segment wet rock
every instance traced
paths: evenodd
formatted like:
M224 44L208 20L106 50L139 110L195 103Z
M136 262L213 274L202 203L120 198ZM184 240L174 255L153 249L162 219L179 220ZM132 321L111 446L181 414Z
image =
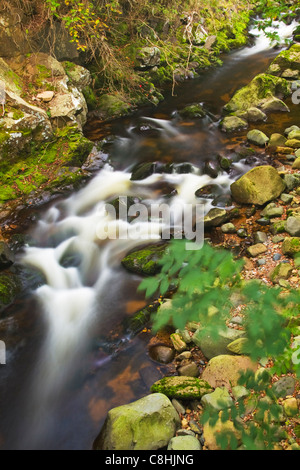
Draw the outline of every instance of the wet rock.
M196 437L192 436L176 436L170 440L167 450L170 451L194 451L201 450L201 445L199 441Z
M276 169L270 166L259 166L252 169L231 185L231 190L233 198L240 203L249 204L262 205L275 199L284 191L286 184L280 177Z
M294 125L290 127L285 129L284 133L287 137L290 133L290 132L294 131L297 130L295 131L300 131L300 128L298 126Z
M281 100L275 97L271 97L273 98L266 99L263 103L261 107L262 111L266 113L277 112L290 112L290 110L286 104Z
M219 174L220 168L217 162L211 161L210 161L205 162L205 163L203 172L208 175L212 177L210 178L217 178L218 174Z
M22 287L20 279L16 275L10 274L0 274L0 310L1 310L12 303L20 293Z
M271 148L284 147L286 143L287 139L282 135L277 133L271 135L270 140L268 144L269 148Z
M122 266L131 272L138 274L149 275L153 275L158 273L161 269L159 262L164 255L166 248L166 244L161 245L151 245L145 248L131 253L126 256L121 262Z
M280 197L280 198L285 204L289 204L293 201L294 197L294 196L289 194L283 193L282 193Z
M214 391L213 393L207 394L202 397L201 402L205 408L211 408L217 411L219 411L230 407L234 404L232 399L229 394L228 389L224 388L217 387Z
M257 107L250 107L247 111L247 119L249 122L253 122L266 121L267 119L267 115Z
M206 227L216 227L223 224L227 221L229 217L228 213L225 209L221 209L217 208L215 209L211 209L208 213L204 218L204 223Z
M172 398L187 399L200 399L204 394L209 393L213 391L212 387L205 381L197 378L192 377L178 376L173 376L169 377L165 377L151 386L151 391L154 393L162 393L168 397Z
M258 243L258 244L250 246L247 250L248 254L252 257L256 257L268 251L267 247L263 244L262 243Z
M297 157L292 166L292 169L298 169L299 171L300 167L300 157Z
M117 95L103 94L99 99L97 105L97 117L104 121L108 121L115 118L128 115L132 111L131 107L121 96Z
M248 234L246 229L245 228L241 228L237 230L237 235L241 238L247 238Z
M201 104L197 103L185 107L183 110L179 111L179 114L181 117L189 119L202 118L206 116L206 112Z
M175 356L175 350L171 348L164 345L155 345L149 349L149 354L152 359L160 363L165 364L171 363Z
M286 146L291 148L294 149L299 149L300 147L300 140L296 139L290 139L292 140L287 140L286 142Z
M247 134L247 138L249 142L253 144L258 146L263 147L269 142L269 139L262 131L255 129L253 130L252 130Z
M285 174L283 178L283 180L285 184L288 191L291 191L296 188L300 185L300 179L297 175L293 174Z
M8 268L13 265L15 260L13 252L10 249L8 245L4 242L0 242L0 270L3 270Z
M238 385L238 381L240 377L240 373L250 370L255 372L257 368L257 365L251 361L250 357L244 356L220 355L219 356L212 358L209 362L201 377L203 380L209 383L211 387L215 388L224 386L228 389L230 389L234 386Z
M128 405L120 406L109 411L107 418L101 431L94 444L94 450L155 450L166 446L175 434L180 425L180 420L178 414L169 399L164 395L160 393L154 393Z
M227 116L229 117L225 117L221 123L221 130L228 133L235 132L240 130L245 129L248 127L248 122L244 119L240 118L236 116Z

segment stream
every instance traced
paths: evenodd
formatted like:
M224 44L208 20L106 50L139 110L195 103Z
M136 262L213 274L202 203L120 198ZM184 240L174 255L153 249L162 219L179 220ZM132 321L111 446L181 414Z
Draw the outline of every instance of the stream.
M159 221L151 220L151 235L148 231L149 224L139 223L140 237L129 239L99 239L99 228L106 226L108 231L114 231L116 223L107 214L105 204L119 196L139 197L149 207L154 202L167 202L171 208L196 203L195 191L209 184L219 185L222 195L229 194L230 184L260 161L259 155L252 159L237 158L236 148L244 144L246 131L229 136L218 129L222 108L235 92L258 74L264 72L279 51L271 48L269 42L254 31L257 38L254 46L226 55L223 66L202 73L199 78L180 84L175 90L176 96L169 95L158 107L141 109L133 115L104 125L95 119L89 122L85 130L86 136L96 142L106 137L108 142L103 151L110 155L108 161L80 191L63 200L58 201L45 211L30 232L35 242L22 253L19 262L35 281L37 289L16 302L6 310L0 321L0 336L7 346L7 365L0 368L0 449L86 450L92 448L93 441L99 432L109 409L135 400L149 393L149 387L167 371L168 367L153 361L146 350L152 333L146 330L131 338L124 333L123 322L146 305L143 295L136 293L141 277L125 271L119 263L128 252L148 242L160 240L162 227ZM156 173L141 181L130 181L132 168L138 163L157 161L163 163L188 163L192 165L192 173ZM291 112L283 115L279 123L275 114L258 127L266 133L281 132L290 124L297 124L297 110L288 99ZM233 159L232 172L221 172L213 179L205 170L207 162L214 162L219 154ZM202 102L208 113L204 119L196 120L181 119L177 111L194 102ZM280 35L289 37L293 26L280 27ZM213 199L202 199L206 212L213 207ZM132 229L131 223L123 222L128 230Z

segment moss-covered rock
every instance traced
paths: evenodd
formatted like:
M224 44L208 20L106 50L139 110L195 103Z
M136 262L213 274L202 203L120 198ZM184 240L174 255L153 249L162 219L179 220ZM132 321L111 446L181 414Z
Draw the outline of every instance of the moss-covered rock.
M233 198L240 203L262 205L275 199L284 191L286 185L274 168L270 166L260 166L252 169L231 185L231 190Z
M113 409L109 411L107 418L101 431L94 444L94 450L107 450L111 451L116 450L154 450L159 449L167 445L171 438L173 438L180 425L180 419L175 409L170 401L164 394L158 393L154 393L130 404L121 406Z
M300 72L300 45L298 44L294 44L290 49L282 51L280 53L274 60L272 63L273 66L276 65L278 66L281 72L282 72L287 69L295 70L299 70Z
M121 116L128 115L132 109L130 104L124 100L121 96L117 95L105 94L100 97L98 101L97 113L102 120L110 120Z
M235 112L239 110L247 111L250 107L259 107L264 99L268 98L272 98L277 95L289 96L291 93L291 86L287 80L267 74L260 74L253 79L250 84L238 91L224 108L225 112Z
M236 116L226 116L221 122L221 130L224 132L230 133L231 132L235 132L242 129L246 129L248 127L248 123L246 120Z
M286 237L282 245L282 253L288 256L292 256L300 252L300 238L298 237L288 237L287 239Z
M173 376L171 377L165 377L152 385L151 392L156 393L162 393L170 398L189 399L200 399L204 395L213 391L212 387L205 381L194 377L178 376Z
M288 263L280 263L279 265L274 268L270 275L270 279L271 279L273 283L277 283L282 279L288 279L290 276L293 270L293 266L292 266Z
M129 271L137 274L144 275L155 275L160 271L161 267L159 262L164 255L165 254L167 245L165 244L161 244L157 245L151 245L143 249L134 252L127 255L121 262L124 267Z
M251 143L258 146L263 147L267 145L269 141L269 138L261 131L257 129L252 129L254 130L249 131L247 135L247 140Z
M210 384L210 386L214 388L224 386L229 389L237 385L240 377L240 373L249 370L256 372L257 368L257 364L253 363L249 357L244 356L219 355L219 356L212 358L209 362L201 377L202 379Z
M21 287L21 283L18 277L12 274L0 274L0 310L12 303L17 296L20 292Z
M185 107L185 108L179 111L179 114L181 117L189 119L202 118L206 116L206 112L201 104L196 103Z

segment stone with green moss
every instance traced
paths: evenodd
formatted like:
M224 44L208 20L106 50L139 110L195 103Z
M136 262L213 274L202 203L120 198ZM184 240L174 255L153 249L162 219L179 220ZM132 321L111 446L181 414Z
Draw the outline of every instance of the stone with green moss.
M234 116L227 116L222 120L221 124L221 128L223 132L228 132L226 133L235 132L239 130L246 129L248 126L248 121L240 117Z
M258 146L263 147L269 142L269 138L261 131L257 129L252 129L254 130L249 131L247 135L247 140L251 143Z
M122 116L128 115L131 111L131 105L122 98L121 96L117 95L105 94L100 97L98 101L98 106L97 110L98 114L102 120L110 120Z
M231 185L231 190L233 197L237 202L247 204L263 205L279 197L284 190L286 186L284 182L279 175L276 169L270 166L260 166L252 169Z
M300 252L300 238L298 237L286 237L282 245L282 253L288 256L292 256Z
M214 410L219 411L230 407L233 406L233 399L231 398L227 389L222 387L217 387L214 391L214 392L204 395L201 400L202 405L206 408L210 408Z
M284 279L288 279L292 273L293 269L293 265L292 267L289 263L280 263L279 265L274 268L270 275L270 279L271 279L273 283L277 283L281 280Z
M228 112L235 112L239 110L247 111L250 107L258 107L265 98L272 98L277 95L283 94L285 96L289 96L291 93L291 86L287 80L267 74L260 74L253 79L250 84L238 91L224 108Z
M165 394L158 393L154 393L130 404L111 409L108 413L107 418L101 431L94 444L94 450L122 451L137 450L155 450L167 446L168 442L174 437L177 430L180 426L180 420L177 412L170 401Z
M276 57L272 63L272 65L277 65L280 69L281 73L287 69L296 70L300 70L300 44L296 44L287 50L281 51L279 55Z
M156 393L162 393L170 398L189 399L200 399L204 395L213 391L212 387L205 381L194 377L178 376L169 376L171 377L166 377L154 383L151 388L151 392Z
M159 262L164 255L165 254L167 245L165 244L160 244L158 245L151 245L143 249L134 252L127 255L121 262L124 267L129 271L137 274L150 276L158 273L161 269Z
M10 274L1 274L0 277L0 310L12 303L17 296L20 292L21 288L21 283L19 279L16 275Z
M179 115L182 117L189 119L202 118L206 116L206 113L202 105L197 103L185 107L183 110L179 111Z

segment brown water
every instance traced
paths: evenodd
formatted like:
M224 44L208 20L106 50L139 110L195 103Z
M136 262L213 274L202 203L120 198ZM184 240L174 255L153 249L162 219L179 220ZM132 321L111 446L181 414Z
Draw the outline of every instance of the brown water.
M114 272L114 282L109 285L102 299L101 316L96 314L85 345L72 365L70 376L63 387L59 387L47 402L43 411L43 422L36 427L35 417L39 390L31 390L37 367L43 369L41 350L47 333L47 326L39 303L30 293L5 311L0 320L0 337L8 346L7 366L0 366L0 449L90 449L94 439L98 433L110 408L130 402L147 394L152 383L168 369L151 360L147 352L147 345L151 335L147 330L132 338L127 338L121 323L144 305L144 298L135 292L141 278L125 272L120 266ZM253 56L243 57L239 53L225 57L223 67L203 73L200 78L185 83L176 88L176 97L169 97L156 108L147 108L140 110L132 117L121 119L105 126L95 120L86 126L86 135L95 141L106 135L116 135L114 142L108 146L112 164L118 170L127 170L139 161L190 162L200 167L220 153L230 154L238 144L245 141L245 131L228 137L219 131L218 126L222 107L238 88L246 84L257 74L264 71L278 51L269 51ZM268 133L281 132L290 124L297 124L299 113L297 108L292 106L290 114L275 116L260 128ZM192 102L203 102L211 117L195 121L179 120L176 112ZM43 284L43 279L35 278L35 284ZM34 281L28 281L29 271L23 272L29 283Z

